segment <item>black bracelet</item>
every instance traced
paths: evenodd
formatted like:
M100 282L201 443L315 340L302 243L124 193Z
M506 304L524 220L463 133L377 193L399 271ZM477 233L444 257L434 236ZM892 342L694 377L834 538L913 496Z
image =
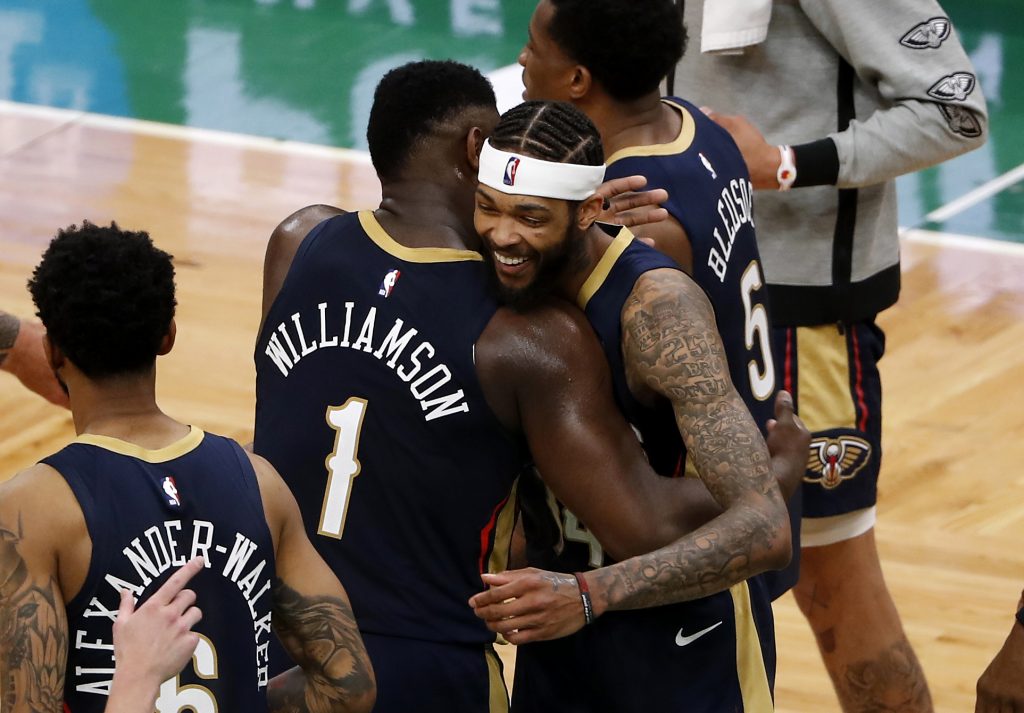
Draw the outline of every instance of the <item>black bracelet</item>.
M594 620L593 607L588 585L584 576L580 573L573 573L577 581L582 602L585 621L585 625L591 624Z

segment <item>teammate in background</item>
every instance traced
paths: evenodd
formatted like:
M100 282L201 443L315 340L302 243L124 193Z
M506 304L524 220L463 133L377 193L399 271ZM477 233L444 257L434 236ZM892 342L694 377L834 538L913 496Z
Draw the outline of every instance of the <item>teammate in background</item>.
M0 310L0 370L6 371L17 377L26 387L58 406L68 406L68 397L52 372L46 359L43 346L44 330L40 324L31 320L22 320L12 314Z
M526 102L504 114L481 152L475 221L505 301L516 306L551 293L576 302L596 330L609 363L618 403L637 432L653 468L664 476L681 476L688 460L723 510L717 517L667 548L591 574L578 574L604 561L597 544L567 531L561 550L551 549L543 566L572 574L551 577L550 589L592 593L582 598L584 619L593 625L568 638L527 645L518 651L513 710L586 710L643 711L666 707L689 711L768 710L772 705L770 686L774 676L774 640L770 601L762 581L748 577L789 562L789 527L784 500L770 471L768 451L758 429L732 384L711 307L705 294L669 257L634 239L627 229L608 230L595 223L602 201L594 192L604 173L604 156L598 131L585 115L566 103ZM649 607L678 602L683 603L599 617L606 609ZM530 629L531 618L507 620L509 629ZM501 586L492 600L502 600Z
M685 54L675 72L675 89L717 113L711 115L732 133L747 162L754 188L759 242L783 381L813 435L804 479L801 572L794 594L816 637L821 655L845 712L892 708L908 713L933 709L926 680L884 580L874 537L878 477L881 460L881 385L878 365L886 344L874 316L896 302L901 284L895 178L977 148L985 141L987 114L981 88L949 17L935 0L851 3L844 0L773 2L759 42L747 47L711 47L717 30L730 30L704 21L704 3L686 2L684 18L691 34L702 46Z
M763 426L772 415L772 398L779 387L772 350L769 306L755 233L751 182L742 156L729 134L689 102L677 97L661 97L660 83L684 53L687 39L678 9L672 0L649 0L640 13L631 0L544 0L538 4L529 25L529 40L520 55L526 99L569 101L587 115L599 130L606 157L606 180L636 174L646 176L649 187L667 189L669 219L646 227L644 235L653 239L656 247L674 259L709 296L734 385L758 425ZM778 576L775 572L765 574L774 599L796 583L799 559ZM799 548L800 498L789 504L794 545Z
M593 536L618 557L650 551L703 523L691 514L685 490L710 498L701 484L653 477L636 439L610 397L608 365L583 315L568 305L544 302L526 314L496 309L472 220L479 150L498 117L490 84L474 69L451 62L420 62L394 69L378 85L368 127L369 148L384 197L377 211L352 213L325 206L309 206L283 221L270 240L265 266L263 325L256 346L257 400L255 449L278 467L299 501L307 528L321 553L346 582L378 679L378 711L502 711L509 705L489 631L465 604L480 588L481 572L504 568L517 476L527 459L523 436L550 485L593 525ZM766 567L787 557L787 539L780 537L750 555ZM802 445L795 460L803 465Z
M1024 710L1024 593L1017 605L1016 619L1004 644L979 679L977 685L976 713L1000 713L1004 711L1017 711Z
M154 247L147 234L85 224L58 232L28 284L45 329L48 363L67 388L78 438L68 446L0 486L0 671L5 710L101 711L114 691L117 667L112 629L125 590L142 601L187 561L200 556L206 567L191 582L197 598L215 614L194 625L200 640L189 667L160 684L155 710L369 711L374 697L373 676L343 588L307 541L294 500L276 472L263 459L245 454L236 443L183 424L162 413L155 402L155 358L170 351L175 338L173 268L170 256ZM267 658L272 611L275 629L300 666L268 685Z

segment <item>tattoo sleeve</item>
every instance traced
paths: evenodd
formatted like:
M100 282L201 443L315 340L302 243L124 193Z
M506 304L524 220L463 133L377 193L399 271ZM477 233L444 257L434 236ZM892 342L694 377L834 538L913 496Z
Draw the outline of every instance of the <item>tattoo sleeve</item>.
M16 339L20 330L20 320L13 315L0 311L0 367L2 367L10 350L12 349Z
M299 666L274 678L268 688L269 710L276 713L323 713L349 710L349 703L366 699L374 690L371 668L350 606L340 598L325 596L304 596L279 579L275 581L273 619L276 632L286 649Z
M591 573L601 585L604 608L639 608L698 598L723 590L762 571L782 566L789 558L788 522L785 505L771 472L769 456L763 437L730 381L728 367L710 304L698 287L676 271L652 271L639 280L623 310L623 349L629 383L634 390L670 401L690 459L723 513L691 534L662 549Z
M42 584L33 578L19 549L21 539L20 516L16 533L0 525L0 693L0 708L5 712L55 713L62 709L68 642L66 613L58 585L52 577Z

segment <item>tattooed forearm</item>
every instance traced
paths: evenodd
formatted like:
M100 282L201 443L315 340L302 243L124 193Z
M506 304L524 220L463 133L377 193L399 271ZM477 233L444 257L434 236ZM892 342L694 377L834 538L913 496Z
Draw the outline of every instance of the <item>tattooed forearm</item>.
M763 438L729 379L727 364L710 305L698 287L676 271L653 271L639 280L623 311L623 350L630 387L639 397L649 400L665 398L671 402L688 455L706 486L724 512L703 527L663 549L594 573L599 583L599 609L650 606L701 597L719 591L767 569L776 568L788 561L790 544L786 507L770 470L769 454Z
M66 613L57 583L51 578L45 583L34 581L18 548L21 538L20 521L16 533L0 526L0 686L3 711L58 711L62 705L68 641Z
M0 311L0 368L4 364L9 352L14 345L20 329L20 320L13 315Z
M271 711L293 713L321 713L368 709L367 701L372 702L375 688L371 667L350 606L340 598L324 596L304 596L280 580L275 580L273 620L276 632L289 653L300 666L274 678L267 690Z

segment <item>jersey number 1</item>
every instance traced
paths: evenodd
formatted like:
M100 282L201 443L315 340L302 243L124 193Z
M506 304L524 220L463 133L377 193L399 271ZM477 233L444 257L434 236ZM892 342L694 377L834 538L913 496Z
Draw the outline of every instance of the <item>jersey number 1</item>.
M326 490L319 523L318 534L337 539L341 538L354 479L360 473L361 465L357 458L360 434L368 401L352 396L341 407L328 407L326 414L326 422L336 433L333 452L325 460L328 476Z

